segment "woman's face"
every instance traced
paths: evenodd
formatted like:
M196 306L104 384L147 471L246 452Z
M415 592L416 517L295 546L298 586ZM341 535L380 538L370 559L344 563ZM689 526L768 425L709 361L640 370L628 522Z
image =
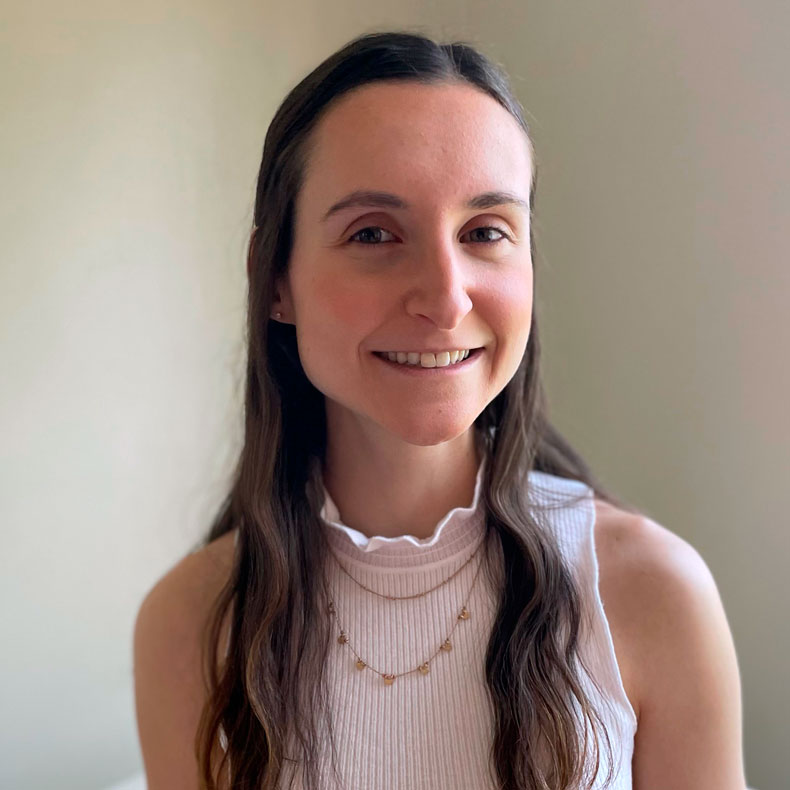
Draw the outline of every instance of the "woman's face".
M528 199L532 166L526 136L514 118L492 98L469 85L380 83L366 85L337 99L316 127L302 189L296 202L293 247L286 279L277 285L284 320L295 324L300 360L311 383L326 396L328 429L361 431L371 439L384 431L415 445L434 445L462 435L513 376L525 351L531 325L533 272L530 252ZM416 352L479 349L459 365L429 368L386 361L375 352ZM387 193L376 198L347 199L360 192Z

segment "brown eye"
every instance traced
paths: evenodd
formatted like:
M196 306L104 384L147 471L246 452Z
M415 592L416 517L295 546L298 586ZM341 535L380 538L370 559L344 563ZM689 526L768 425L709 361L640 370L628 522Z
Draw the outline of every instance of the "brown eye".
M359 230L350 236L348 241L355 241L358 243L370 246L377 246L381 241L381 233L391 233L378 226L369 226Z
M393 234L380 226L367 226L357 231L348 238L348 242L360 244L367 246L379 246L388 240L386 238L382 238L382 234L389 234L391 237ZM482 226L469 231L470 235L477 234L481 234L472 238L472 243L478 243L488 245L493 245L505 240L509 239L508 234L497 226ZM491 238L491 231L499 236Z
M499 228L494 226L485 226L476 228L469 232L471 234L475 234L482 231L487 238L473 238L473 243L494 244L509 238L505 232ZM499 235L499 238L491 238L489 231L493 231Z

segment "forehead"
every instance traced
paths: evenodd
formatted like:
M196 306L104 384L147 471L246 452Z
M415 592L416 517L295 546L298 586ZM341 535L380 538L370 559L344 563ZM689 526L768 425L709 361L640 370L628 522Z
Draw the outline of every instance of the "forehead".
M460 202L472 194L498 188L528 197L532 164L527 136L515 118L491 96L468 84L434 84L385 82L368 84L340 97L328 109L313 131L303 185L301 202L318 211L325 202L354 189L384 189L400 194L417 203L439 197Z

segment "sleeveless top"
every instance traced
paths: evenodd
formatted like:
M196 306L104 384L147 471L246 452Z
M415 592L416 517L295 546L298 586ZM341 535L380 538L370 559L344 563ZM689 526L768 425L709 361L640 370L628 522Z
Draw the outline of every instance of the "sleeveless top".
M327 752L320 758L321 790L332 788L391 790L480 790L497 787L493 766L489 766L489 751L494 731L493 708L487 694L484 675L485 654L498 603L482 569L477 576L482 550L452 580L426 595L399 601L380 597L414 595L433 588L466 563L480 544L484 533L484 515L480 500L485 458L479 467L472 504L450 510L437 524L429 538L368 536L344 524L327 489L321 514L333 556L328 563L328 581L335 609L331 631L326 679L333 719L340 785L336 784ZM539 525L552 533L581 591L584 613L579 650L598 687L583 672L579 679L609 732L615 776L610 790L632 790L631 765L637 718L624 689L598 585L598 567L594 539L595 510L592 489L580 482L532 470L528 486L530 501L538 505L532 513ZM609 761L605 742L600 745L601 765L593 788L602 788ZM373 670L397 675L390 686ZM377 593L362 590L347 574ZM439 649L449 635L450 649ZM338 642L341 627L348 641ZM469 617L457 618L464 606ZM427 673L416 669L427 662ZM357 668L358 658L368 666Z

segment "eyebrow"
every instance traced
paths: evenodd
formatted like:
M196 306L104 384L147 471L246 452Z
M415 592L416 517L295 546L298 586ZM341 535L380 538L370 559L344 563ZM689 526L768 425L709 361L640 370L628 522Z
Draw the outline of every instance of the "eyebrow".
M346 208L359 206L389 208L409 209L411 205L396 195L387 192L368 190L356 190L332 205L323 216L321 221L325 222L330 216ZM529 212L529 203L517 195L506 191L488 191L471 198L466 204L465 208L476 209L484 209L504 205L514 205Z

